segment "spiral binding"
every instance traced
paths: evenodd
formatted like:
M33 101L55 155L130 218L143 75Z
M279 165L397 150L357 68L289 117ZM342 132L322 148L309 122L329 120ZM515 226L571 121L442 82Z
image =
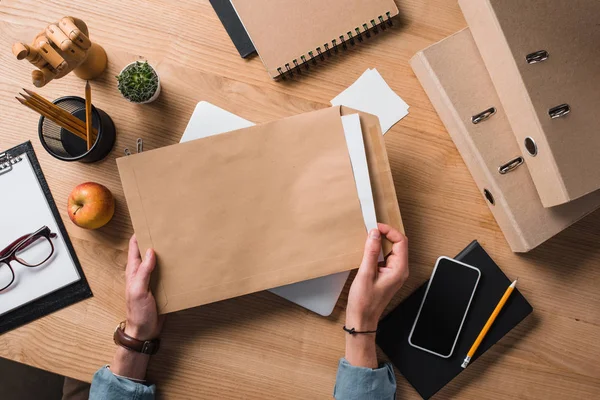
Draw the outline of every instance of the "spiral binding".
M376 18L369 21L369 23L363 23L361 27L356 27L353 32L349 31L344 35L340 35L339 39L333 39L322 46L317 47L314 51L308 51L306 55L302 55L281 67L276 68L280 78L286 79L286 75L292 79L295 71L301 75L303 66L308 71L310 64L317 65L317 59L324 61L326 56L330 57L332 52L338 53L340 46L343 50L347 50L349 46L353 46L357 43L363 42L365 37L369 38L374 34L378 34L379 30L384 31L389 26L393 26L391 12L386 12L385 16L381 15Z

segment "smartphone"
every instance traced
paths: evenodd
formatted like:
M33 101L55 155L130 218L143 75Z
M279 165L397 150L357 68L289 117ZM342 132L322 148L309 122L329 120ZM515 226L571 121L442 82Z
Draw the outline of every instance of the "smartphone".
M449 358L453 352L480 278L481 274L480 269L447 257L440 257L437 261L428 284L426 291L408 339L411 346L444 358Z

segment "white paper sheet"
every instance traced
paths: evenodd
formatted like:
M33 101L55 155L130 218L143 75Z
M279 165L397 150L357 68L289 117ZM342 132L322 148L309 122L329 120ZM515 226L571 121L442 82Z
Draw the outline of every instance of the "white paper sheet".
M354 176L362 212L367 231L377 228L377 222L374 202L367 161L359 115L357 114L346 115L341 117Z
M22 236L36 231L45 225L58 236L52 240L55 249L53 257L39 267L29 268L15 262L10 263L15 273L15 281L7 290L0 292L0 315L57 290L79 280L80 276L60 233L58 227L27 156L25 153L21 161L13 165L13 170L0 175L0 193L2 193L0 203L0 250Z
M349 87L331 100L331 105L343 105L361 111L376 115L379 119L383 135L396 123L407 115L409 107L387 84L383 78L376 69L368 69Z
M373 229L377 229L377 223L376 214L366 154L359 115L357 114L351 114L341 117L349 153L362 212L367 231ZM381 249L378 261L380 262L384 260L383 252Z
M271 289L271 292L321 315L326 316L331 314L345 284L350 272L348 271L306 281ZM181 142L202 138L254 125L253 123L207 102L203 101L198 103L182 137ZM366 228L377 227L374 205L366 161L366 157L360 124L359 116L355 114L347 123L351 132L347 137L349 152L354 171L356 164L355 178L360 201ZM359 154L355 162L353 158L362 148L362 158ZM367 180L368 188L365 183L365 175ZM358 173L360 184L356 179ZM382 253L379 260L383 259ZM362 168L362 172L357 171Z
M256 124L205 101L202 101L198 103L182 137L180 142L185 142L196 139L202 138L227 132L252 126Z

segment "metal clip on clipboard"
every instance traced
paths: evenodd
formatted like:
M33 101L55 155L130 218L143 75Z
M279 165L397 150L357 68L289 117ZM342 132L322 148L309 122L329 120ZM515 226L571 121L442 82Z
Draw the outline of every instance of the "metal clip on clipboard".
M8 172L12 169L13 165L17 163L22 160L22 156L14 157L13 157L9 154L5 152L6 153L0 153L0 175Z

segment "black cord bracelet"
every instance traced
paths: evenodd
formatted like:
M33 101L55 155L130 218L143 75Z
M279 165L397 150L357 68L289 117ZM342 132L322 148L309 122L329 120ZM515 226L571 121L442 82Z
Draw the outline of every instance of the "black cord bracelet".
M368 331L357 331L355 330L357 329L353 328L348 329L344 324L343 329L344 331L351 335L360 334L373 334L378 332L378 330Z

